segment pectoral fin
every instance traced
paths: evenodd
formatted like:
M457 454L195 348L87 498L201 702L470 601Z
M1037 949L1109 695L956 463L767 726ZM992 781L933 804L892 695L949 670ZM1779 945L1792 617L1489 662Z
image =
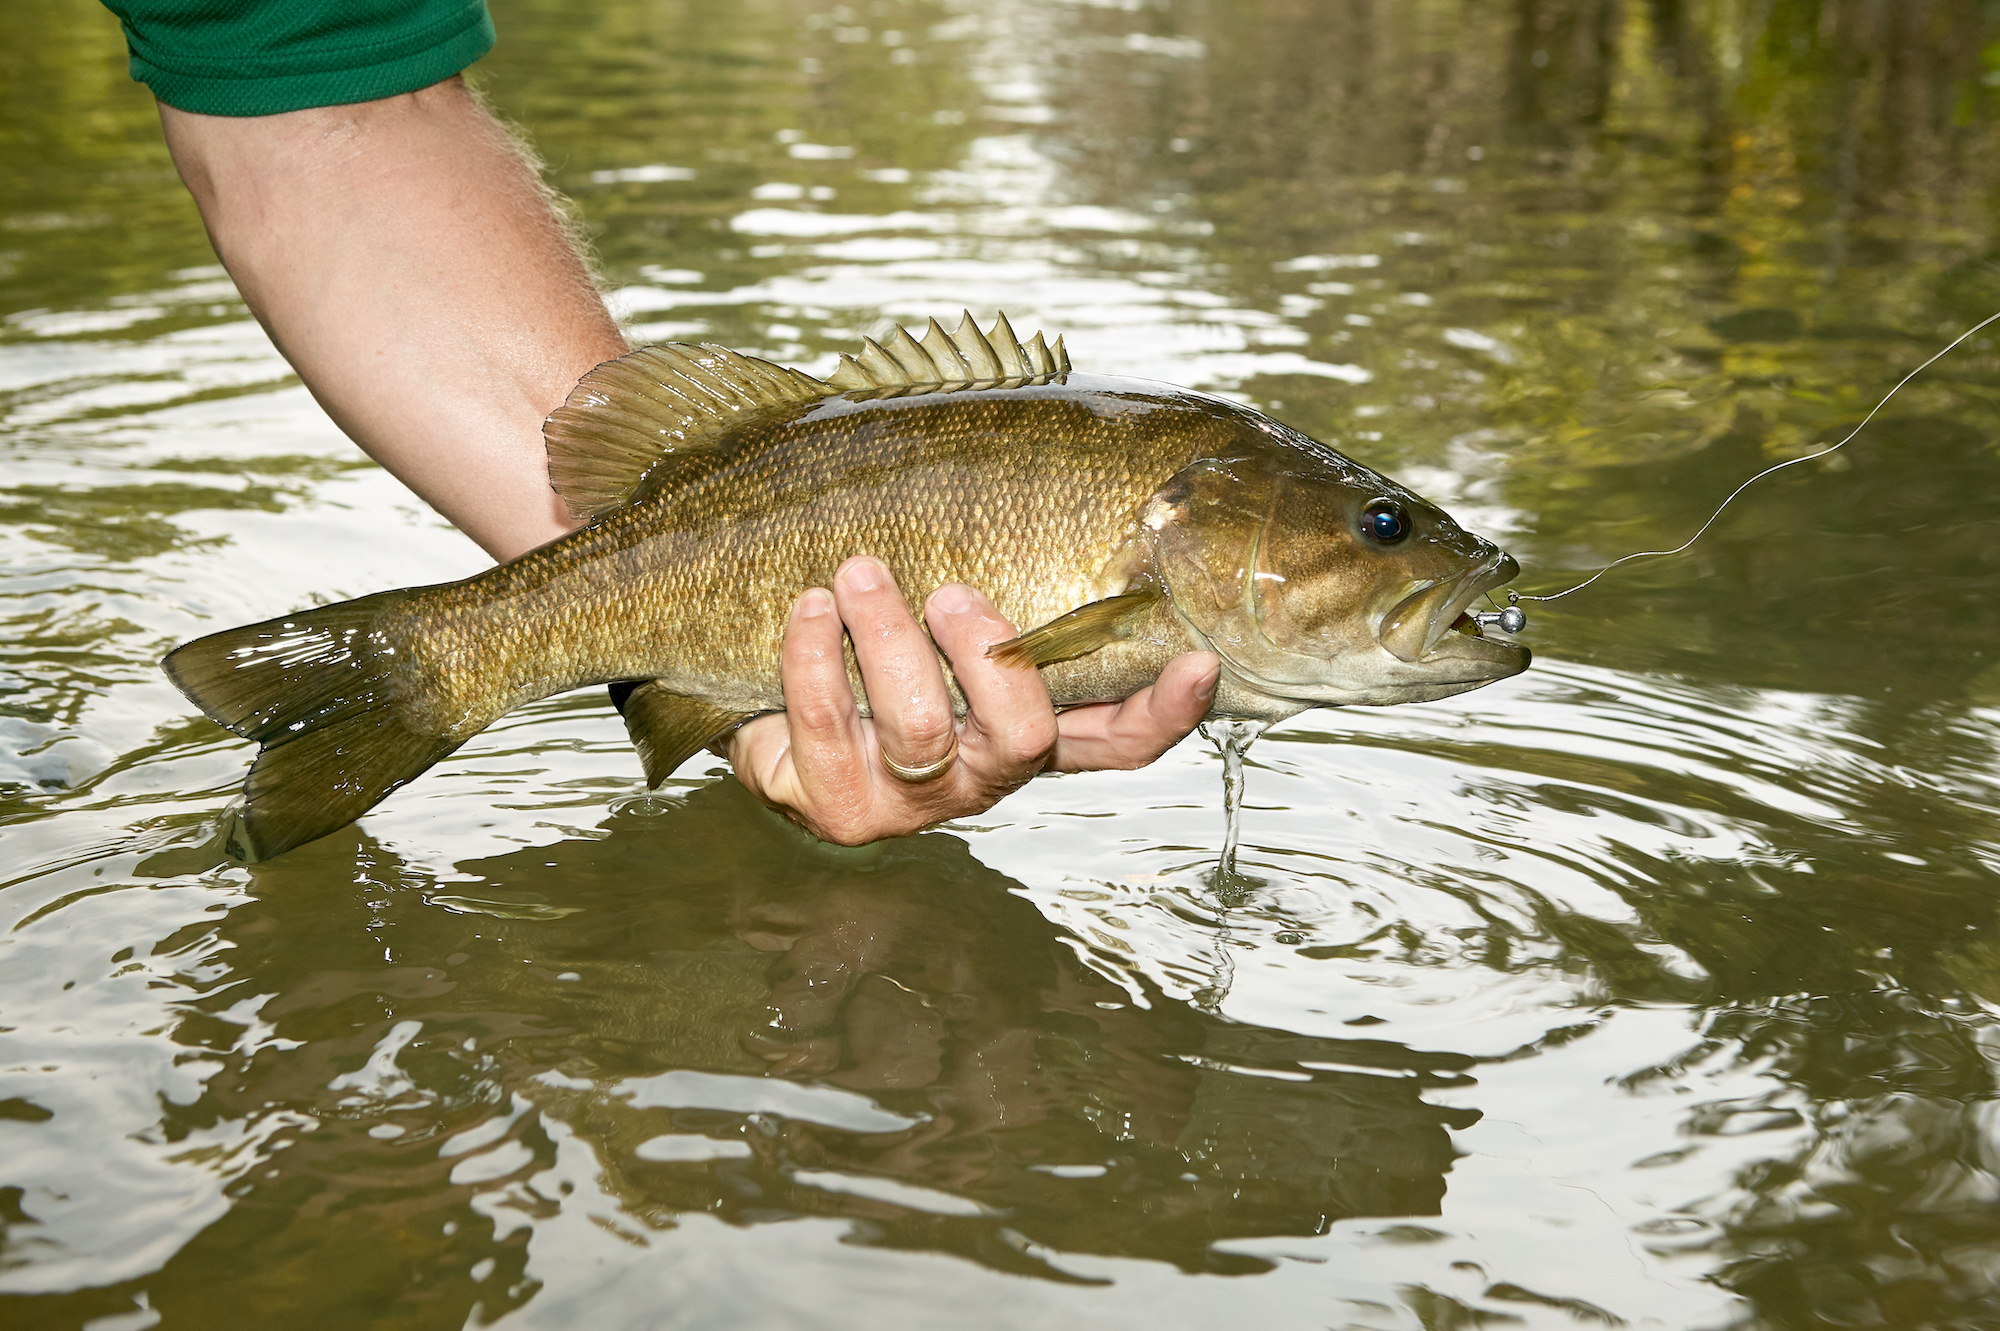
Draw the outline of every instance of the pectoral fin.
M619 703L630 736L639 753L648 787L656 788L688 758L735 725L755 714L721 708L702 700L671 692L656 681L646 681L630 689Z
M1148 587L1086 604L1034 630L988 648L987 655L1005 665L1029 664L1039 667L1086 655L1114 642L1130 639L1140 620L1160 602L1162 594L1157 587Z

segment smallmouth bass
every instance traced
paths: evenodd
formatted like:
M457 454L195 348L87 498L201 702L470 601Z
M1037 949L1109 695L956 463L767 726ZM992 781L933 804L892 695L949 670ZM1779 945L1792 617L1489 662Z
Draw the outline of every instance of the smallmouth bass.
M968 317L949 335L934 320L921 343L900 329L823 380L715 346L643 348L590 371L546 425L552 484L588 526L461 582L384 592L196 639L162 662L171 680L212 719L260 745L231 842L243 859L264 859L343 827L506 713L535 699L591 684L642 679L624 709L650 785L746 718L783 709L779 648L793 599L859 553L884 561L915 609L943 583L977 586L1023 634L991 654L1039 668L1058 708L1124 698L1146 686L1176 654L1206 648L1223 660L1212 716L1273 722L1310 707L1439 699L1526 669L1526 648L1480 635L1466 607L1519 574L1514 560L1411 492L1272 418L1220 398L1149 381L1077 374L1058 340L1020 343L1003 315L987 334Z

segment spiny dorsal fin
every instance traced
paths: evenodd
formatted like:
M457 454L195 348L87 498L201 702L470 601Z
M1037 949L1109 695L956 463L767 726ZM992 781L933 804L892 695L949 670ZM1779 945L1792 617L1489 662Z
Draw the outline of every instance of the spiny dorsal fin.
M1138 621L1161 601L1161 589L1149 584L1129 592L1086 604L1016 638L988 647L987 656L1004 665L1030 664L1039 667L1081 656L1132 636Z
M579 518L593 517L628 500L662 456L711 442L744 410L823 397L840 391L812 376L717 346L667 343L643 348L591 369L544 425L552 485Z
M845 356L826 382L836 391L880 389L944 389L974 386L1016 386L1070 371L1071 365L1060 336L1051 350L1038 332L1031 343L1021 344L1003 312L990 333L982 333L967 310L956 332L948 333L932 318L921 343L900 327L882 342L866 337L859 357Z

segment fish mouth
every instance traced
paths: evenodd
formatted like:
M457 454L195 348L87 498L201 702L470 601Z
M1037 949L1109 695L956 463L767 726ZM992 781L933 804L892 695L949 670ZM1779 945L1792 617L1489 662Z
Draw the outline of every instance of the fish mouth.
M1518 654L1519 647L1486 638L1466 610L1483 594L1513 582L1520 572L1517 562L1505 552L1495 552L1494 556L1453 579L1428 582L1407 595L1383 616L1378 636L1381 646L1402 661L1422 664L1435 658L1454 630L1462 637L1483 644L1477 655L1490 655L1495 648Z

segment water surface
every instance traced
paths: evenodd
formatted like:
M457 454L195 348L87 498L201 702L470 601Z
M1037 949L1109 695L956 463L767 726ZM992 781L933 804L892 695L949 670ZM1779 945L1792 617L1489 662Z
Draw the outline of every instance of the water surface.
M2000 518L1995 347L1983 338L1936 366L1840 456L1773 476L1693 551L1533 611L1531 673L1442 704L1304 715L1255 744L1236 876L1220 878L1221 758L1197 737L1145 772L1044 779L962 826L857 852L818 847L765 813L705 757L653 796L601 693L554 698L518 712L348 830L257 867L222 862L211 843L250 754L168 686L156 660L185 637L321 601L477 571L481 555L346 444L287 371L216 267L104 10L70 0L21 9L0 36L0 1318L10 1326L1022 1326L1980 1326L2000 1321L2000 826ZM822 371L863 334L968 308L1065 335L1077 365L1229 392L1412 484L1520 558L1526 591L1557 589L1626 550L1678 542L1742 476L1840 437L1908 369L2000 303L2000 31L1980 7L1831 0L1335 0L700 5L502 0L482 85L534 138L592 234L616 308L638 339L707 339Z

